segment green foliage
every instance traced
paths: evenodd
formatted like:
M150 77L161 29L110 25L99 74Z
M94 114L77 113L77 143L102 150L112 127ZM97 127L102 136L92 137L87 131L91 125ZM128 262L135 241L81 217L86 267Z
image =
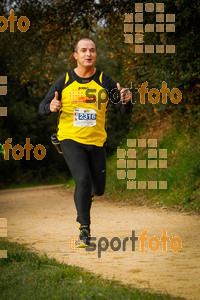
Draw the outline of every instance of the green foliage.
M108 196L114 200L126 201L131 203L142 204L154 204L172 206L182 210L193 210L199 212L200 208L200 182L199 178L200 170L200 146L199 142L200 118L200 107L196 107L196 113L191 114L190 109L186 111L184 116L178 112L172 113L172 121L167 122L161 117L159 124L165 123L165 129L160 137L158 135L158 148L163 149L167 149L167 169L144 169L136 168L136 180L153 181L167 181L167 190L137 190L127 190L127 180L119 180L116 173L117 167L117 157L116 153L108 159L107 183L106 192ZM153 118L150 122L145 121L145 127L138 128L127 136L128 139L151 138L152 129L157 119ZM137 158L147 160L147 149L137 148ZM127 148L126 141L119 148ZM160 135L158 125L155 129Z

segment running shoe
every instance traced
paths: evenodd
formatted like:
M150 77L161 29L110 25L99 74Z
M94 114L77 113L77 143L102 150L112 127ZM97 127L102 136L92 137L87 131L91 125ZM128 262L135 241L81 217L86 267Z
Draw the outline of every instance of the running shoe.
M91 238L90 231L90 226L88 225L81 225L79 222L79 227L80 233L79 237L80 241L80 245L77 246L77 248L84 248L89 246L90 244L90 236Z

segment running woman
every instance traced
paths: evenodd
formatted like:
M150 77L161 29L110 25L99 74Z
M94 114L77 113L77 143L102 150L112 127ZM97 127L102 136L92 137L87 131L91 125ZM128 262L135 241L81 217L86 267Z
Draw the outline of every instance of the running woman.
M96 69L94 65L97 57L96 45L90 38L82 38L76 42L74 56L77 62L77 67L69 71L56 80L39 106L39 113L47 115L51 113L59 111L59 117L57 137L61 144L62 152L74 179L76 187L75 188L74 199L77 212L77 222L79 222L80 238L83 247L89 245L90 241L90 210L92 201L94 195L103 195L105 189L106 177L106 154L104 145L107 137L107 134L105 129L107 109L109 101L113 103L117 109L123 114L129 114L132 109L131 94L128 89L120 89L120 83L116 84L113 79L101 71Z

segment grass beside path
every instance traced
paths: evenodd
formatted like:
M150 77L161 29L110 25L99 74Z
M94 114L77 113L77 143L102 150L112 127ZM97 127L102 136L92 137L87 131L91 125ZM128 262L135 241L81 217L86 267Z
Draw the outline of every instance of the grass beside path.
M125 179L117 179L117 152L107 160L107 180L106 191L109 199L133 203L138 205L149 204L155 204L159 206L167 206L177 208L181 210L200 212L200 144L199 140L200 124L200 108L198 107L195 114L183 114L176 112L170 116L163 118L151 120L142 127L139 126L133 129L117 149L125 149L128 154L127 139L145 139L146 142L149 139L157 139L158 143L157 147L148 147L148 143L143 147L135 147L137 155L135 161L140 160L144 162L144 166L139 168L138 163L134 169L136 170L136 177L130 177L127 179L131 166L128 170L128 164L118 170L124 169ZM145 182L146 187L141 189L137 188L127 189L127 181ZM156 182L158 188L152 189L148 189L148 181ZM167 157L163 159L160 155L159 149L166 149ZM167 189L159 189L159 185L157 182L167 182ZM149 149L155 149L154 157L149 159L148 154ZM149 161L155 163L154 167L148 168ZM166 162L166 167L160 167L160 162ZM124 159L129 160L127 153Z
M32 300L33 299L77 299L130 299L176 299L166 295L161 295L153 294L143 291L122 285L115 281L110 281L102 279L100 276L95 276L90 273L82 271L78 267L74 267L59 263L54 259L48 259L46 255L40 256L31 252L24 246L9 242L5 239L0 239L0 249L8 250L8 257L0 260L0 300L17 299L17 300L26 299Z

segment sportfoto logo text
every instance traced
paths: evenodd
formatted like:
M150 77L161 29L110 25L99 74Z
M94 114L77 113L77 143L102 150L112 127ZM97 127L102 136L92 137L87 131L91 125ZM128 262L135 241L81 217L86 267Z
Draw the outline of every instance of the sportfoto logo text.
M101 258L101 253L107 251L109 247L113 251L120 251L125 252L126 250L127 243L131 242L131 249L134 253L136 244L139 240L140 245L139 252L144 252L148 249L153 252L158 251L162 246L162 251L166 253L168 245L172 252L178 252L182 247L182 241L178 236L174 236L170 239L167 235L167 231L165 230L162 231L162 236L159 238L155 236L148 239L147 236L148 231L145 229L139 237L135 235L135 230L132 230L132 234L131 237L125 237L123 240L118 237L114 237L110 239L110 243L107 237L100 237L97 241L97 237L91 237L91 241L89 246L83 249L79 248L76 248L80 241L78 238L73 238L69 243L70 248L75 251L79 251L84 250L88 252L93 252L97 251L98 258Z
M17 22L17 27L21 32L25 32L29 29L30 25L30 21L29 20L26 16L21 16L17 21L17 16L14 15L14 11L12 8L10 11L10 15L7 20L4 16L0 16L0 32L5 32L9 26L10 32L15 32L15 22Z
M148 83L147 81L143 83L142 83L140 87L139 88L133 87L133 83L131 81L131 88L126 88L126 92L125 91L124 95L121 100L124 105L126 103L125 98L125 96L128 91L131 93L131 102L135 104L136 103L134 99L135 98L135 94L139 94L139 100L140 104L146 104L146 100L148 99L148 101L152 104L158 104L160 100L163 104L167 104L169 98L172 104L179 104L182 99L182 93L178 88L174 88L170 90L167 86L167 84L164 80L160 89L154 88L148 89ZM110 91L111 92L107 91L108 94L105 93L106 89L102 89L98 91L98 95L96 89L87 88L85 91L85 103L96 103L97 101L97 106L98 110L100 110L102 104L106 104L110 97L112 104L116 104L118 99L119 102L119 90L116 88ZM77 93L76 97L76 99L80 99ZM113 99L114 99L114 103L112 100ZM79 102L79 100L75 101ZM135 88L135 93L134 91Z

